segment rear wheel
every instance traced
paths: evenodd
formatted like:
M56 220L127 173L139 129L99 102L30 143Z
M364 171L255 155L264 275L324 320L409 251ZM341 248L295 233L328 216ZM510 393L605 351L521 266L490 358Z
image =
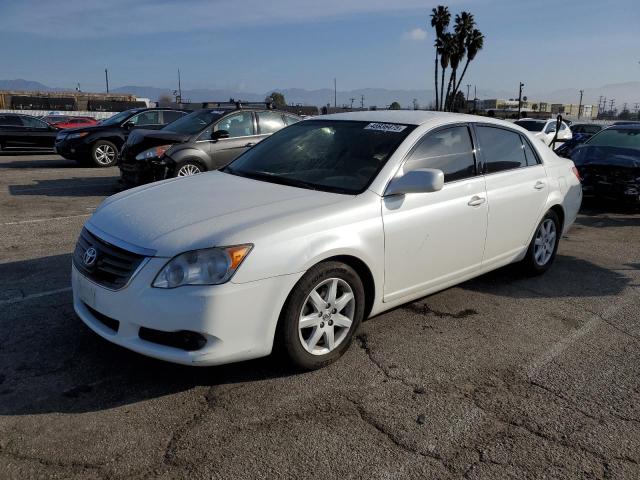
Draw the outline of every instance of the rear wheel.
M544 273L551 266L555 259L561 232L561 225L558 216L554 211L550 210L545 215L539 224L529 245L523 264L528 273L535 275Z
M307 370L321 368L339 359L348 348L363 318L365 297L362 282L356 272L349 266L338 262L324 262L313 267L300 279L289 296L280 320L280 340L288 357L297 367Z
M93 144L91 151L91 159L94 165L101 168L110 167L116 164L118 151L117 147L111 142L104 140L99 140Z

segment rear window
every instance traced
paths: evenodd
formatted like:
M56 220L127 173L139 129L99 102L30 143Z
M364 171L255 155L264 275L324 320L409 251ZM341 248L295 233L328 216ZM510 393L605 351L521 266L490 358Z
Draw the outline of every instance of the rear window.
M529 131L535 132L539 132L543 130L545 123L544 121L526 120L520 120L513 123Z
M485 164L486 173L493 173L523 167L527 165L527 160L525 156L524 147L519 133L502 128L483 126L477 126L476 131L479 144Z
M618 147L633 148L640 149L640 128L608 128L595 135L585 143L592 146Z
M18 117L13 115L0 115L0 126L22 126L22 124Z

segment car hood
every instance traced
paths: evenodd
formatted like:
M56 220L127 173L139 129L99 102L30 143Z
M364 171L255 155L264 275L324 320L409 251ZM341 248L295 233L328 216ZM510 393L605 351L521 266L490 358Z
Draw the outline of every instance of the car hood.
M189 177L176 178L143 186L117 194L104 201L87 223L87 228L97 235L122 241L140 248L154 250L156 256L170 257L188 250L228 244L253 243L260 230L279 229L292 215L302 219L306 213L326 211L326 205L349 200L352 196L316 191L259 181L215 171Z
M125 145L126 153L122 157L134 157L139 153L150 148L162 145L181 143L188 141L192 137L188 134L179 133L166 130L147 130L142 129L132 131L127 140Z
M100 124L96 124L94 125L72 128L65 129L65 133L75 133L88 132L90 133L96 131L101 131L106 129L104 128L110 128Z
M604 166L640 169L640 150L634 148L603 146L593 145L587 144L579 145L573 152L571 157L577 167L597 165Z

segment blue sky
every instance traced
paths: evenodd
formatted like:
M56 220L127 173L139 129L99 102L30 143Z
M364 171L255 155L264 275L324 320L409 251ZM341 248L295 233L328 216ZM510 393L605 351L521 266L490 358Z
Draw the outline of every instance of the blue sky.
M66 0L62 1L0 0L0 77L5 79L22 78L39 81L52 86L72 87L79 81L84 90L103 90L105 65L109 68L111 85L175 86L176 66L181 68L184 88L232 88L261 93L274 88L330 88L335 75L340 90L369 87L400 89L433 88L433 32L428 24L431 8L441 2L418 0L133 0ZM516 90L519 80L526 82L528 92L546 92L561 88L589 88L611 83L640 80L640 4L639 0L573 1L474 0L446 2L454 14L465 9L474 14L479 28L486 35L485 47L470 68L466 82L491 90Z

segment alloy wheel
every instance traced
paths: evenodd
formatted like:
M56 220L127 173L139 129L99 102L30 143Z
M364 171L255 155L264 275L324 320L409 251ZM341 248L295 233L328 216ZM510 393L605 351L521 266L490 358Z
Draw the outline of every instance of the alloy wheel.
M103 144L98 146L95 150L95 159L99 164L104 165L110 165L114 162L116 155L116 151L112 146L107 144Z
M345 340L352 326L356 309L355 297L352 288L345 280L338 278L330 278L323 281L313 288L304 302L298 321L299 338L302 345L306 351L314 355L324 355L334 350Z
M184 165L178 170L177 175L179 177L189 176L194 175L201 173L201 172L200 168L196 165L191 164L188 164Z
M555 248L556 238L556 227L555 222L551 219L547 217L540 225L536 234L534 246L534 258L537 265L542 266L546 265L552 257Z

